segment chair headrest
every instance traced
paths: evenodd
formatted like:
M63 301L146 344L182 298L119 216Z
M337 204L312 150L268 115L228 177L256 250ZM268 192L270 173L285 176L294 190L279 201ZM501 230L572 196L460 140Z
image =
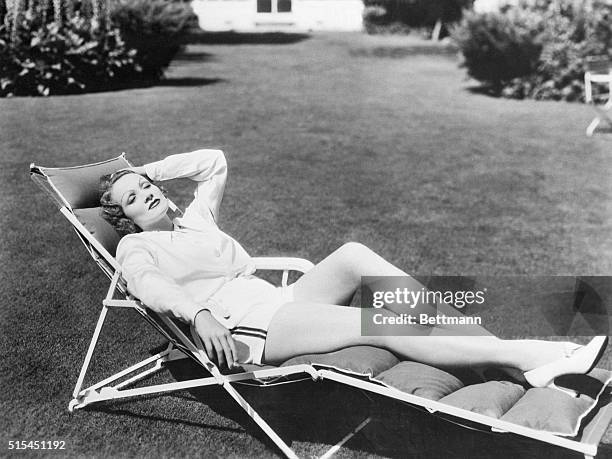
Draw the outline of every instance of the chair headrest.
M100 196L99 189L100 177L131 165L122 154L115 158L102 162L73 167L57 168L40 167L32 165L31 172L34 177L42 173L48 178L44 187L59 201L65 200L71 207L75 216L104 248L114 257L120 237L113 227L100 216Z
M52 184L70 205L74 209L99 207L100 203L99 186L101 176L107 174L114 172L122 168L129 167L130 165L123 155L107 161L80 166L63 168L39 168L49 179Z

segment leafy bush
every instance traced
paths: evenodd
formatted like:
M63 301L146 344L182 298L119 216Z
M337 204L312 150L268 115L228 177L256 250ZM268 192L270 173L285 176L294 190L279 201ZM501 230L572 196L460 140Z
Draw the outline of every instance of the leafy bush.
M542 83L537 85L530 91L525 91L525 96L543 99L566 100L570 101L577 100L583 97L583 80L587 56L612 56L612 5L608 2L594 2L591 9L566 0L549 5L543 16L544 27L543 38L544 45L540 58L540 64L537 70L537 77Z
M122 40L117 29L102 30L92 27L91 22L77 15L61 24L56 22L44 23L34 10L25 12L15 22L11 31L5 22L0 27L0 96L64 94L93 91L118 87L137 76L140 70L134 59L135 51L128 49Z
M464 16L461 25L453 30L452 36L459 46L464 58L463 66L467 67L468 75L487 84L496 90L500 90L506 83L514 78L532 74L536 70L542 49L539 26L531 21L529 17L521 14L507 14L487 13L481 14L470 12Z
M60 0L0 0L0 97L14 95L43 95L85 92L126 87L161 78L174 55L179 51L188 31L197 26L197 18L188 3L181 0Z
M157 79L161 77L171 61L183 46L188 33L197 23L197 18L188 3L163 0L118 0L115 4L111 13L112 23L118 27L128 47L137 49L136 59L142 68L143 77Z
M584 94L583 79L588 56L612 56L612 5L604 0L578 3L572 0L538 0L507 8L496 14L468 14L453 32L453 36L461 49L469 75L483 82L492 92L507 97L545 99L573 101L582 99Z

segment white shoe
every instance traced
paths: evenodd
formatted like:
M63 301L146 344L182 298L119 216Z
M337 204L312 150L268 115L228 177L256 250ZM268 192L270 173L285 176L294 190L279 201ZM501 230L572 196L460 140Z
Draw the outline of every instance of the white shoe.
M591 371L603 354L608 343L608 336L595 336L587 345L574 349L566 356L544 365L524 373L524 377L529 384L534 387L551 387L565 391L554 385L554 379L559 376L567 374L585 374Z

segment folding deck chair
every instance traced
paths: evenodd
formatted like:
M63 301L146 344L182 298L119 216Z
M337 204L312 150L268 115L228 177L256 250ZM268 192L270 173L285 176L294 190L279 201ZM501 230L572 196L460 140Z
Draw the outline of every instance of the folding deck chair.
M501 435L514 434L583 453L587 457L595 457L599 443L612 417L611 393L607 383L612 379L609 371L597 369L590 373L590 392L575 399L552 389L519 389L517 385L492 381L465 386L453 376L435 368L414 362L399 362L393 354L381 349L361 347L322 355L296 357L276 368L246 368L243 373L223 374L207 356L197 335L187 333L171 319L155 313L128 293L114 254L119 238L112 227L99 216L98 182L100 176L130 165L123 154L110 160L76 167L52 168L30 165L30 177L55 200L92 257L111 281L68 408L71 412L92 404L143 395L165 393L218 384L257 424L288 458L298 457L292 449L236 390L236 385L251 382L264 384L306 377L314 381L329 380L369 393L373 393L438 414L447 419ZM83 387L86 374L107 314L110 308L132 308L167 339L169 344L165 350L88 387ZM166 363L189 357L211 376L176 382L130 388L138 382L161 370ZM313 265L309 261L297 258L254 258L257 269L282 271L282 285L287 284L290 271L307 272ZM574 423L563 431L558 425L545 425L552 412L558 410L576 417ZM371 418L367 416L322 457L329 457L346 441L366 426ZM503 393L502 400L495 400L496 392ZM495 399L489 406L482 401ZM366 363L353 363L356 357ZM514 395L509 398L509 388Z
M608 112L612 109L612 60L607 57L591 57L586 60L587 70L584 75L585 83L585 101L593 107L597 114L586 129L587 136L592 136L601 121L606 121L611 128L612 126L612 120ZM599 104L595 99L593 92L593 83L603 85L608 84L608 92L607 101L603 104Z

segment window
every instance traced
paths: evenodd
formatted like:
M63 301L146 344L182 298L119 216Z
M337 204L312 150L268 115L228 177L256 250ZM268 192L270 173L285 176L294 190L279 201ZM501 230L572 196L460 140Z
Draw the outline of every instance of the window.
M289 13L292 9L292 5L291 0L257 0L257 13Z
M271 13L272 11L272 0L257 0L257 12L260 13Z
M291 12L291 0L277 0L277 10L279 13L286 12Z

